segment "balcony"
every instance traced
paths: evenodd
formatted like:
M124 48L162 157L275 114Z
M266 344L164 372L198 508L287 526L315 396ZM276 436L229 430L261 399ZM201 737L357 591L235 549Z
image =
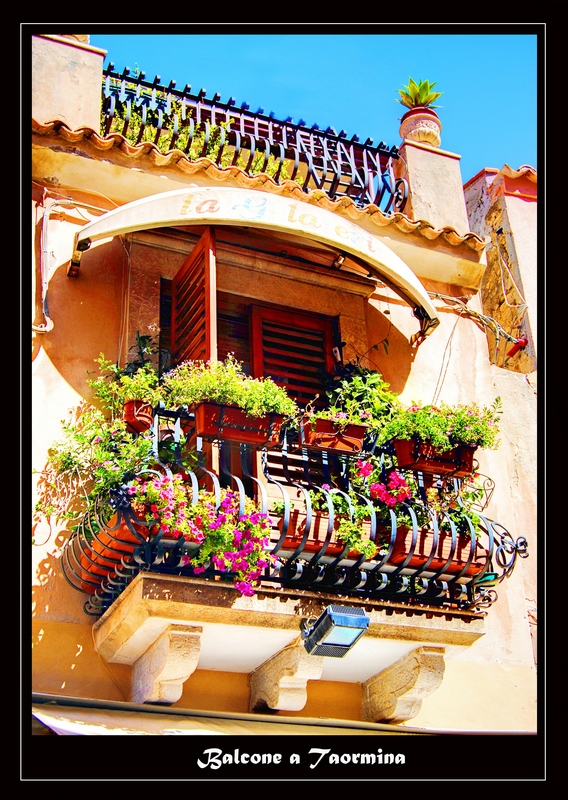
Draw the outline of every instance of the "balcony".
M141 571L219 585L234 584L244 595L277 589L287 594L304 591L380 607L406 607L408 614L439 610L449 614L482 613L497 600L496 587L511 574L517 558L528 555L525 537L514 538L501 524L484 515L495 484L488 478L479 481L474 495L468 493L475 464L465 467L442 461L418 461L411 467L400 466L392 443L378 447L369 436L358 443L345 435L309 442L300 430L280 429L274 420L264 429L248 418L230 422L227 409L221 408L221 421L207 430L198 429L196 415L185 407L173 410L157 405L150 420L153 456L151 465L124 484L113 487L79 523L63 551L62 568L69 584L88 596L83 608L88 615L100 616L115 602ZM132 487L147 478L179 483L191 508L207 499L218 527L221 513L262 523L256 546L257 575L212 549L206 559L195 558L206 545L197 537L173 535L151 515L142 514ZM364 482L353 484L354 467L370 459L376 464L394 464L401 485L413 486L413 495L393 504L378 502L375 486ZM452 496L454 509L469 495L470 503L460 509L459 519L436 501L443 492ZM360 551L341 533L342 526L361 534ZM184 455L190 442L196 448L197 462L189 469Z
M162 151L179 150L191 161L206 157L221 168L238 167L251 176L266 173L277 183L289 180L297 182L305 192L312 190L322 191L333 201L347 196L359 207L374 204L385 213L403 212L408 195L408 186L405 178L395 178L393 164L399 157L398 149L381 142L375 147L371 138L361 143L355 134L349 139L343 130L338 133L329 127L322 131L316 123L308 127L302 119L296 124L290 119L276 120L273 113L265 114L262 108L253 113L245 102L238 107L233 97L222 103L219 93L208 99L203 89L195 95L188 84L181 92L175 88L175 81L163 86L158 75L153 81L146 81L144 73L133 73L127 68L121 73L115 71L112 62L103 73L102 103L102 125L104 134L119 133L135 146L149 141Z

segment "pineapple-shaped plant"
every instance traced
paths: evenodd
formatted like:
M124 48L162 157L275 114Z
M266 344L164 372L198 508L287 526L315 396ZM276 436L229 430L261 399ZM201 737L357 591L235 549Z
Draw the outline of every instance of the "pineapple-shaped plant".
M400 97L398 101L409 109L413 109L418 107L429 108L435 108L438 107L432 104L441 96L442 92L434 92L435 82L432 83L427 80L420 80L416 82L411 78L409 78L409 84L398 90Z
M443 93L433 91L436 84L427 80L421 80L417 82L410 78L408 84L398 91L400 96L398 100L407 110L401 119L400 134L403 140L409 139L414 141L426 143L436 148L440 147L441 141L440 135L442 126L434 109L438 107L433 104Z

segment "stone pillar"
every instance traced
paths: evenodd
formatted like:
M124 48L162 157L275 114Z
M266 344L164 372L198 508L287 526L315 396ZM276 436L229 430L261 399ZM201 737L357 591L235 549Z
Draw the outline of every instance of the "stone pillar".
M489 242L486 253L487 265L481 288L483 312L494 319L509 333L517 339L527 338L526 346L507 357L513 343L501 341L498 355L493 332L488 332L490 360L499 366L517 372L528 374L537 370L537 228L537 174L535 169L526 165L515 170L506 165L500 169L486 168L465 184L464 191L471 229Z
M393 163L396 177L405 177L409 186L409 196L403 213L414 221L423 220L428 221L436 228L453 227L461 237L470 231L463 189L459 155L434 147L424 142L404 140L399 149L401 157Z
M73 130L88 126L99 134L100 126L102 87L102 70L106 51L88 45L88 35L75 34L66 36L46 35L33 35L32 40L32 119L41 124L59 120Z

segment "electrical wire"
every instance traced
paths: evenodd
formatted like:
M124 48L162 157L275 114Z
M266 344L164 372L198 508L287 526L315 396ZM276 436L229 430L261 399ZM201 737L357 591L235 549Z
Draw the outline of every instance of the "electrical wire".
M497 363L498 352L501 338L505 339L515 345L519 340L510 334L493 318L476 311L468 307L466 303L460 298L437 293L429 293L429 296L434 299L439 299L448 304L455 304L460 306L460 315L466 315L477 321L484 331L490 330L495 337L496 345L495 343L494 361Z
M462 311L460 310L460 315L456 320L445 347L442 359L442 364L433 396L432 401L432 405L435 405L439 397L448 369L451 355L451 343L459 321L461 317Z
M519 289L509 266L502 255L498 239L497 240L494 233L492 230L491 237L494 242L497 253L501 271L501 276L504 299L508 306L512 306L516 305L508 302L506 294L507 294L504 283L503 265L506 269L513 286L522 302L514 307L519 307L522 305L526 306L526 302L524 297Z

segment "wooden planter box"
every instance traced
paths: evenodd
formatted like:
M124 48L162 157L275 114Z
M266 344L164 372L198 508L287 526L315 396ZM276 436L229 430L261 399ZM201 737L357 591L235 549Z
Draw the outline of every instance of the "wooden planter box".
M388 563L398 566L403 563L410 554L410 559L405 566L411 568L420 568L425 565L431 554L434 542L434 532L428 529L419 529L414 548L412 548L412 529L405 526L398 526L395 544ZM435 572L444 568L444 573L455 574L462 572L469 558L471 551L471 538L463 535L457 537L456 548L451 561L447 568L445 565L450 555L452 540L451 533L439 531L437 544L433 559L428 566L427 572ZM474 547L474 556L470 565L464 573L464 577L470 577L480 573L485 566L489 558L490 553L475 542ZM390 541L390 528L383 531L387 537L387 542Z
M428 474L449 475L453 477L466 477L472 475L474 471L473 458L477 448L473 446L462 445L448 451L440 452L429 443L415 438L407 440L399 439L392 440L399 468L421 471Z
M259 447L277 447L280 440L280 433L284 420L283 415L271 414L264 417L248 417L240 407L204 402L192 409L195 416L195 434L207 441L214 441L220 439L250 444Z
M319 552L323 546L327 537L329 522L329 515L324 512L313 511L312 516L312 522L310 534L298 557ZM302 542L306 526L307 516L305 512L295 509L291 513L287 532L279 551L295 551ZM342 554L345 549L345 544L338 540L336 533L340 520L335 516L331 538L323 556L327 557L336 558ZM358 559L361 554L355 551L350 551L344 555L351 559ZM366 530L367 538L370 538L370 521L362 521L362 525ZM278 530L282 533L284 517L278 519Z
M141 400L130 400L125 403L123 409L123 418L129 431L135 433L139 433L150 429L153 422L153 407L151 404Z
M312 422L305 418L301 421L300 432L300 445L312 449L344 452L345 453L357 453L362 450L364 438L368 429L366 425L349 424L343 428L333 421L324 419L318 419Z

